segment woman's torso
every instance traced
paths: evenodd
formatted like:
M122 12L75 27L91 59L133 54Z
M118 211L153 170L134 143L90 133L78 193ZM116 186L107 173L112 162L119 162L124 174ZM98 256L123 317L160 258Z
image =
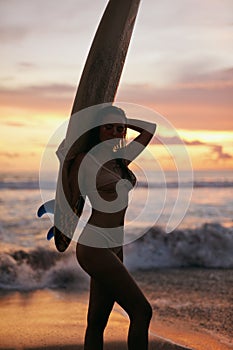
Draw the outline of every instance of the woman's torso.
M100 162L94 157L90 155L84 173L84 186L86 194L90 201L92 208L92 212L88 222L92 225L100 227L116 227L123 226L125 214L128 204L128 196L129 192L133 187L134 183L131 182L123 177L123 171L116 159L112 159L101 166Z

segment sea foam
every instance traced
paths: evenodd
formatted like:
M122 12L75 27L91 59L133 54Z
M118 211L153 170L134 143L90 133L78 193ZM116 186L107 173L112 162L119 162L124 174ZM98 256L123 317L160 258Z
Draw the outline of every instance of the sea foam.
M199 228L187 230L176 230L167 234L159 227L153 227L142 237L135 242L124 246L125 256L125 265L132 271L145 269L174 268L196 267L207 268L233 268L233 228L226 228L216 223L217 224L205 224ZM82 271L77 262L73 245L65 254L61 254L50 248L38 247L31 250L21 249L0 254L0 289L7 290L31 290L47 288L62 289L66 289L82 291L87 289L89 284L89 280L86 274Z

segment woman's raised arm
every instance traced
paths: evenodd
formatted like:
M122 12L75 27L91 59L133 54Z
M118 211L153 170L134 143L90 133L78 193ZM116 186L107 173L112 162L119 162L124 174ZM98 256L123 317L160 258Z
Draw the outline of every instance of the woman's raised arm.
M124 155L126 160L128 164L140 154L149 143L153 136L155 132L157 124L149 122L136 119L131 119L131 118L127 120L127 128L129 128L138 132L139 132L139 135L125 147L124 151Z

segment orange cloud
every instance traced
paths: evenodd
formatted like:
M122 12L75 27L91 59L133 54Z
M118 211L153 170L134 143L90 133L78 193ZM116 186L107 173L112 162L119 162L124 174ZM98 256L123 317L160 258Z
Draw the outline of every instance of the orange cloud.
M162 114L179 130L187 130L183 133L182 138L188 149L194 164L194 168L233 168L233 162L231 133L225 138L223 131L233 130L233 120L232 116L233 106L232 94L233 90L233 68L226 71L220 71L213 74L194 77L186 75L182 80L167 88L141 84L120 86L117 101L131 102L151 107ZM0 88L0 95L1 103L0 107L2 122L5 131L2 140L2 148L1 159L8 163L13 158L21 167L24 152L30 149L36 150L36 155L33 160L36 167L43 150L42 144L46 144L46 140L55 129L60 120L64 120L64 116L68 116L75 96L76 87L68 84L50 84L44 85L9 88ZM163 135L162 140L163 144L175 145L179 142L177 136ZM8 130L13 137L10 146L7 134ZM18 143L25 149L19 154ZM216 131L213 138L208 137L214 129ZM202 135L198 136L197 130L202 130ZM28 64L21 64L26 68ZM169 162L166 167L171 167ZM32 114L33 118L27 118ZM46 124L40 122L46 120ZM22 132L18 133L18 127ZM161 148L157 147L156 152ZM161 159L165 157L163 153Z
M118 101L132 102L147 106L156 110L169 120L176 128L191 129L224 130L233 130L233 120L232 116L233 106L233 69L221 71L208 75L184 78L179 82L169 87L160 88L146 84L130 85L124 85L119 88ZM44 85L20 87L12 89L8 89L0 88L1 107L2 115L6 116L8 112L14 110L15 120L23 114L19 111L32 111L41 115L41 119L45 113L50 113L50 117L53 115L60 116L69 115L76 89L76 87L68 84L51 84L49 85Z
M178 128L191 129L224 130L233 129L233 120L232 116L233 106L233 69L227 70L197 77L187 77L181 81L169 87L160 88L146 84L138 84L121 86L117 99L149 106L157 111L165 117Z
M223 160L227 159L225 160L233 159L233 156L231 154L224 152L223 151L223 147L220 145L212 145L212 151L216 156L217 160Z
M7 89L1 88L0 91L1 104L1 108L15 109L32 110L36 110L42 113L48 112L52 112L60 114L67 112L67 108L71 106L72 100L72 96L75 92L75 88L69 85L55 84L48 85L30 86L25 87L21 87L13 89ZM16 120L18 115L15 115Z
M0 157L9 158L17 158L21 156L21 155L20 153L12 152L0 152Z

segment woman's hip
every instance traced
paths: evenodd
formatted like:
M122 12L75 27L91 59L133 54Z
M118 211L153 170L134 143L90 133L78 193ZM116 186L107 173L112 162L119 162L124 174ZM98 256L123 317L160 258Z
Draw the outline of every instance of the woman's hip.
M121 246L123 245L124 237L124 231L123 226L110 228L99 227L91 224L87 223L82 232L78 240L79 243L86 246L96 248L111 248L116 249Z

